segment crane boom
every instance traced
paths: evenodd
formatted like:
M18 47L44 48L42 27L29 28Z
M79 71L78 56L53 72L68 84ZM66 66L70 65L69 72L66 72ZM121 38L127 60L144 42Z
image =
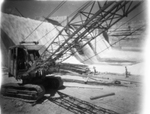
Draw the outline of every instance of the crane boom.
M72 21L72 18L71 20L63 30L60 35L64 38L63 42L59 40L59 37L56 37L50 45L49 49L51 52L52 53L47 61L48 61L51 59L55 60L55 61L59 59L67 53L70 49L74 47L76 42L82 42L85 38L86 40L86 43L82 45L85 45L90 41L97 37L99 35L106 31L112 26L120 20L125 17L138 6L140 5L140 2L136 3L138 4L133 4L133 1L124 1L112 2L114 1L106 2L102 5L104 6L100 6L100 1L94 1L88 8L92 12L85 12L85 8L84 11L80 10L77 15L74 16ZM102 31L96 36L92 36L92 34L91 33L97 28L98 28ZM99 5L99 9L97 11L93 12L92 11L94 7L95 4ZM57 43L58 47L58 48L54 50L54 47L56 47L56 41L60 43ZM64 32L67 33L68 37L67 39L65 35L63 35ZM91 38L86 39L88 38L87 37L89 34ZM78 18L79 22L74 20ZM82 18L81 16L82 14ZM84 17L84 21L83 19ZM77 23L79 24L76 24ZM67 32L68 31L70 32Z
M15 77L18 81L18 79L22 79L22 84L16 84L12 83L4 85L2 88L2 95L6 96L18 98L29 101L36 101L44 96L47 87L48 88L58 89L63 86L63 82L61 78L56 76L46 76L47 74L51 74L59 71L60 65L54 64L57 62L62 62L78 51L82 49L85 45L89 43L99 35L105 32L116 23L128 15L132 11L142 3L140 1L136 2L122 0L124 1L88 1L74 16L69 18L67 24L51 42L44 52L48 49L50 53L46 60L42 59L43 53L40 58L39 49L41 45L21 45L13 46L9 48L9 77ZM87 73L88 69L84 69L77 67L79 66L74 66L73 68L83 73ZM100 30L98 34L93 34L96 29ZM39 59L34 62L34 58L39 57ZM36 42L32 42L36 44ZM78 44L80 44L79 46L78 48Z
M60 62L61 62L65 60L75 53L76 52L72 53L70 50L75 47L77 43L82 43L81 49L92 40L96 38L99 35L106 31L116 23L125 17L127 17L130 12L131 12L141 4L141 2L139 1L135 3L132 1L127 1L123 0L125 1L107 1L103 2L99 1L91 1L80 10L79 9L78 13L69 19L70 20L67 24L59 33L49 45L47 48L50 52L48 59L47 59L37 66L33 68L32 68L28 71L32 71L42 66L48 66L52 63L49 61ZM92 33L95 29L99 29L100 31L97 35L93 35ZM60 38L61 35L61 40ZM84 40L84 44L83 42Z

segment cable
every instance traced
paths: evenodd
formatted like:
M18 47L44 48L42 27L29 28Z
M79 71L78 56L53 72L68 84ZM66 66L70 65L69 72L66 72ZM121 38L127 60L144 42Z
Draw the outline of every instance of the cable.
M89 58L85 60L84 61L84 62L94 57L99 54L108 49L108 46L107 48L101 51L93 56L92 56ZM112 44L111 45L111 46L123 39L124 39L128 36L132 34L136 31L140 29L137 29L136 30L130 33L130 34L123 38L118 40L118 41ZM48 49L50 45L46 48L47 49ZM54 40L57 38L56 36ZM140 27L141 30L142 27Z
M48 18L49 17L54 13L64 4L65 4L66 1L62 1L51 13L46 17ZM29 37L37 28L41 26L46 19L45 19L32 31L24 40L25 41L28 37L29 39Z
M87 1L86 3L81 6L81 7L76 10L70 15L67 17L71 17L76 14L78 13L76 12L78 12L83 9L84 9L89 6L92 2L93 1ZM38 40L38 41L45 37L47 35L55 29L57 27L54 27L51 31L47 32L43 37ZM38 60L40 60L40 59L45 52L49 47L51 45L49 45L40 56ZM43 48L45 45L49 43L49 41L52 41L50 40L42 46L39 50ZM65 21L67 20L65 20L60 23L63 23ZM54 38L53 36L54 39L53 42L57 37ZM70 22L71 22L71 21L70 20Z
M87 59L83 61L83 63L88 60L94 57L95 57L95 56L100 54L106 50L110 47L124 39L128 36L133 34L135 32L139 30L144 27L146 26L142 26L132 32L126 36L113 43L108 47L104 49L98 53L93 56L92 56Z
M23 17L25 16L18 10L19 9L15 7L16 11L18 11L19 14Z
M140 14L135 15L133 18L132 18L129 20L128 21L132 20L134 18L138 15ZM121 26L125 24L126 23L122 24ZM46 48L48 49L48 48L50 45ZM141 12L140 11L140 13L141 13Z
M48 32L37 41L39 41L51 32L57 28L58 27L54 27L51 31ZM82 6L75 11L69 16L67 17L71 17L72 16L82 8L85 4L82 5ZM61 24L66 21L66 20L67 19L63 20L60 24ZM89 2L88 3L89 5ZM86 3L86 5L87 5L87 4Z
M113 31L111 32L114 32L122 26L130 21L136 17L144 11L143 9L142 11L137 14L130 19L124 23L122 24ZM110 34L111 33L107 34L110 35Z
M70 15L69 17L73 16L74 14L77 14L77 12L79 12L81 9L83 9L87 7L91 4L91 1L86 2L85 4L84 4ZM40 38L40 40L45 37L46 35L48 35L50 32L52 32L56 27L55 27L52 30L45 34L42 38ZM49 48L49 46L52 44L50 43L49 46L45 49L45 51L44 51L41 56L43 55L44 52ZM53 40L52 42L58 37L58 35L55 38L54 37L52 38ZM67 25L61 31L58 32L62 32ZM62 23L67 20L65 20L63 22L60 22ZM45 46L50 40L47 43L45 43ZM70 22L73 20L70 20ZM39 50L43 47L44 45ZM60 33L59 34L60 34ZM54 38L54 39L53 39Z
M142 10L141 12L134 16L130 19L121 25L120 26L119 28L125 24L126 23L132 20L133 19L142 12L145 10ZM72 55L76 53L77 52L79 51L77 51L72 54ZM118 29L117 27L116 31ZM82 47L83 48L85 45ZM71 56L67 57L68 58ZM65 59L66 61L66 58ZM63 61L64 61L64 60L63 59Z

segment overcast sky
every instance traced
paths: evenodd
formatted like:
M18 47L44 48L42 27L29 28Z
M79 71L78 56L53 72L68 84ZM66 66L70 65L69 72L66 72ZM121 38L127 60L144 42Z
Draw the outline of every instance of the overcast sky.
M33 18L34 19L42 17L47 17L59 4L63 1L49 1L51 0L47 1L46 0L44 1L37 1L21 0L15 0L17 1L13 0L15 1L8 1L3 3L2 6L2 11L5 12L13 13L14 14L19 15L18 11L25 17L29 18ZM80 7L86 2L88 1L83 0L85 1L69 1L65 2L65 4L57 11L52 15L52 17L59 16L67 16L69 15ZM137 9L131 14L132 16L142 11L143 9L144 8L140 7ZM136 19L141 20L143 16L143 13L136 18Z
M7 2L4 2L2 5L2 10L9 11L7 12L12 11L14 13L18 14L18 12L14 9L16 8L26 17L32 18L39 17L43 17L41 16L47 17L59 4L63 1L11 1ZM66 16L70 14L78 8L83 4L86 2L84 1L79 1L81 2L73 1L75 2L71 1L67 1L63 6L52 15L53 17L56 16Z

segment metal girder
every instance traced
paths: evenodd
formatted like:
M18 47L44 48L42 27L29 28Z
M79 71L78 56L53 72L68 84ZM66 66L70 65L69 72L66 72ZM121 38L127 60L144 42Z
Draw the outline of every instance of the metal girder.
M65 60L78 51L80 51L79 50L71 52L71 48L75 48L76 44L83 44L81 45L80 46L80 50L81 49L92 40L96 38L99 35L106 31L112 26L123 18L125 17L132 11L142 3L139 1L135 3L132 2L134 1L128 1L122 0L124 1L91 1L86 4L77 12L74 16L67 20L69 20L69 21L65 27L61 30L60 30L58 34L49 45L48 47L47 47L51 54L52 55L49 55L48 59L43 62L44 65L50 65L50 61L57 61L61 62ZM94 35L93 33L96 28L97 30L97 27L100 31L98 34ZM61 35L61 39L60 41L60 37ZM43 66L42 63L41 66ZM83 42L84 40L84 44Z
M74 17L72 17L66 26L66 27L59 32L59 34L50 45L52 46L50 47L56 46L56 42L55 44L53 43L57 40L58 42L58 37L59 35L63 36L60 38L64 39L62 43L61 41L57 46L58 48L52 52L51 51L52 55L47 59L48 62L51 58L52 59L55 61L59 59L66 54L68 54L62 60L62 61L70 57L73 53L70 53L70 49L73 48L74 48L75 44L79 42L86 41L83 45L82 43L82 48L92 40L96 38L99 35L106 31L112 26L123 18L125 17L132 11L142 3L140 1L135 4L133 4L133 1L107 1L103 2L99 1L93 1L85 8L79 11L78 12ZM95 35L92 34L95 29L99 28L101 32L99 34ZM68 35L68 38L66 37L67 36L62 34L65 33ZM68 53L69 50L70 56ZM51 50L50 48L49 46L49 50ZM89 36L90 34L90 38Z

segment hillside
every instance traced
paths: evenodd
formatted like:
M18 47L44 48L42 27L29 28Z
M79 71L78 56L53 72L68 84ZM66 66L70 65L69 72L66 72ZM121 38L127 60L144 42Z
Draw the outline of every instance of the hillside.
M42 25L41 23L41 21L34 20L27 18L25 18L8 14L2 14L2 18L1 29L2 33L1 38L1 46L3 55L2 58L4 59L3 64L4 65L6 66L7 64L7 58L8 48L13 45L18 45L21 41L25 40L26 41L38 41L39 39L39 44L44 45L45 45L46 48L48 44L47 42L49 42L50 43L53 38L58 34L58 32L51 23L43 22ZM38 28L37 27L36 31L35 28L41 24ZM48 34L47 34L49 31L53 31ZM35 30L32 35L31 33L34 30ZM31 35L28 37L29 34L31 34ZM46 33L47 35L45 36Z

